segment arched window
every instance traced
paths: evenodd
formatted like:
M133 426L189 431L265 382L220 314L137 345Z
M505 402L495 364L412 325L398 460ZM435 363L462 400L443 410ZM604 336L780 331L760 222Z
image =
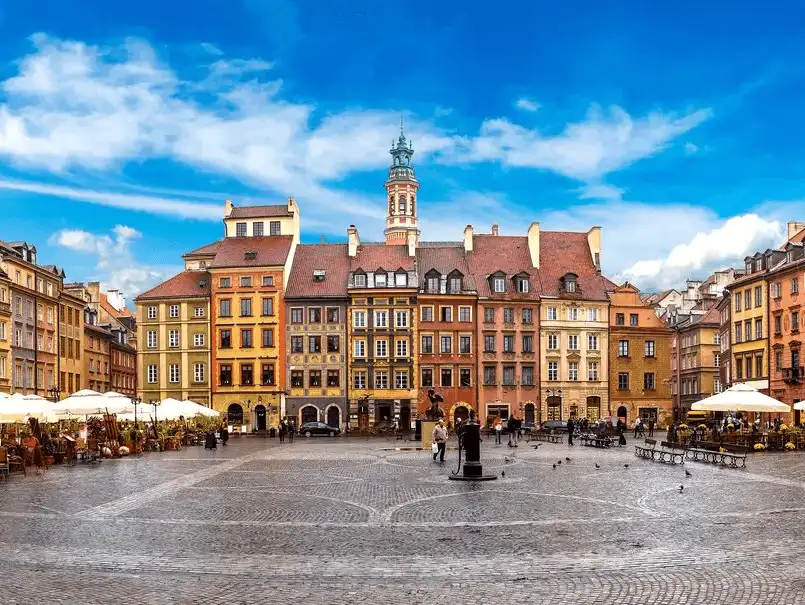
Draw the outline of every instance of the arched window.
M395 205L394 196L390 194L389 199L389 215L393 215L395 211Z
M403 194L399 198L399 214L401 215L405 215L406 213L406 198Z

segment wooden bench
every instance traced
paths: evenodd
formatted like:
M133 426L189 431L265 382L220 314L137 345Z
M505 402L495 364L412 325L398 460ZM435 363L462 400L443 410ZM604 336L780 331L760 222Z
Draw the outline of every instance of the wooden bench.
M649 459L653 460L656 451L656 447L657 441L654 439L645 439L644 444L640 445L636 444L635 447L635 455L640 458Z
M533 440L536 441L560 444L563 443L564 438L564 434L557 434L547 433L540 431L532 431L527 442L529 442Z

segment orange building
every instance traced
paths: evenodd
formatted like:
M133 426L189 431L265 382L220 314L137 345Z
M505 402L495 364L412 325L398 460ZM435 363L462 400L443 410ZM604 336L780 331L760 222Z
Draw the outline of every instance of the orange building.
M88 307L84 312L84 374L86 378L85 388L104 393L111 390L111 359L110 354L113 335L109 330L99 325L97 313Z

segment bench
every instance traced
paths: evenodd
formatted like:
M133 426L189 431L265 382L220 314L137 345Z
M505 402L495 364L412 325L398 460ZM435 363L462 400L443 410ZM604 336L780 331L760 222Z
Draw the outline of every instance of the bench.
M613 446L614 442L612 438L608 437L603 437L593 434L586 434L579 437L579 441L585 446L591 447L608 448Z
M686 452L686 458L693 461L717 464L734 468L746 468L746 458L751 449L746 446L728 445L726 444L722 446L715 443L705 443L696 448L689 448Z
M657 451L657 460L664 463L677 464L684 464L685 456L685 448L677 444L665 441L661 443L661 449Z
M564 434L557 434L547 433L540 431L532 431L527 442L529 442L533 440L536 441L560 444L563 443L564 438Z
M654 439L645 439L645 443L641 445L635 444L635 455L640 458L649 459L653 460L655 454L657 441Z

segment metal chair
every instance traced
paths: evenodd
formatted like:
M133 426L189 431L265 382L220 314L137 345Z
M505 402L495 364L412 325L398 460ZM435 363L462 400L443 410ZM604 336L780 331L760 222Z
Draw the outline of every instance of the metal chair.
M5 473L5 477L8 481L10 469L8 457L6 447L0 447L0 474Z

